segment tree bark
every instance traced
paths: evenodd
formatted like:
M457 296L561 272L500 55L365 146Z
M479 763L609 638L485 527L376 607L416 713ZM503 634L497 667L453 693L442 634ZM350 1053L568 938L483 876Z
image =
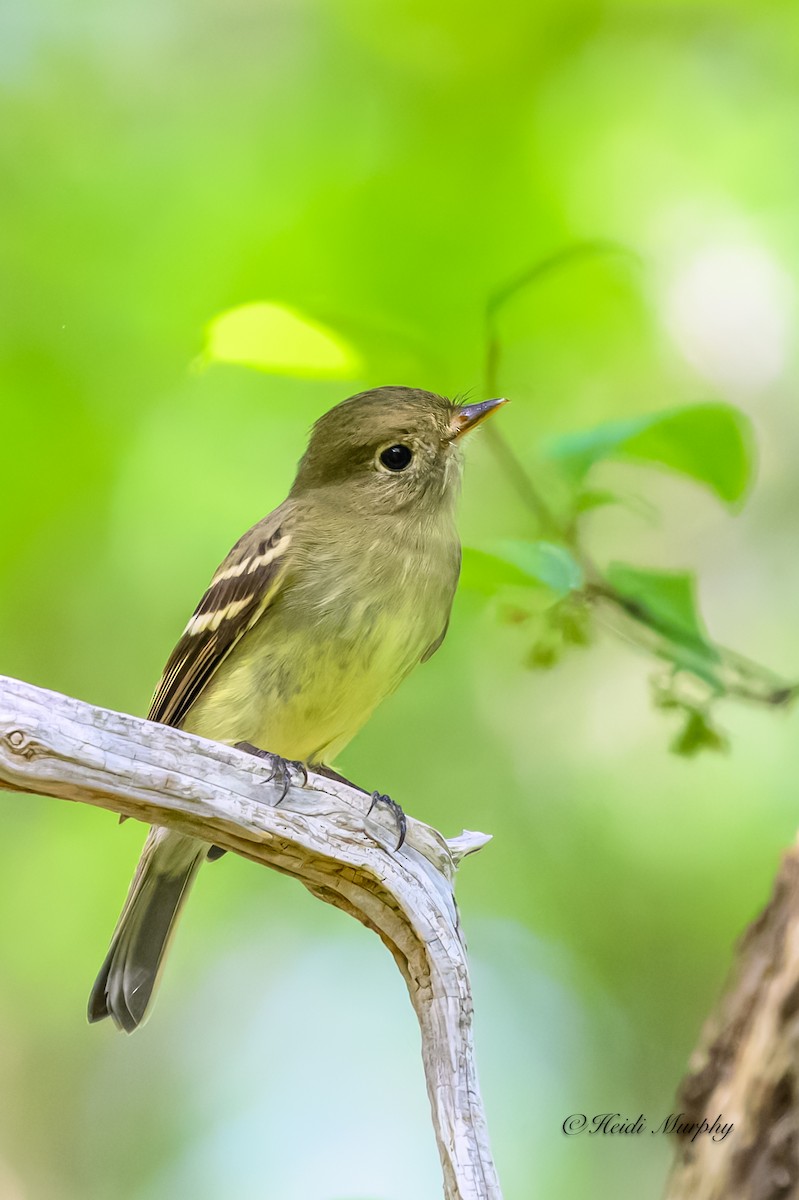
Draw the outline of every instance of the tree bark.
M126 816L179 829L298 879L318 898L349 913L378 934L390 950L406 982L421 1030L423 1063L442 1168L446 1200L501 1200L476 1073L472 1031L472 1002L466 950L453 893L454 874L459 861L488 842L486 835L467 831L451 840L409 816L406 843L396 852L396 830L375 814L368 818L369 797L354 789L311 774L307 786L292 785L283 802L265 764L240 751L161 725L103 709L0 676L0 788L92 804Z
M680 1138L665 1200L784 1200L799 1196L799 847L794 846L785 855L768 905L742 938L736 966L722 1001L705 1026L678 1098L686 1122L713 1121L719 1115L734 1127L722 1141L706 1136Z

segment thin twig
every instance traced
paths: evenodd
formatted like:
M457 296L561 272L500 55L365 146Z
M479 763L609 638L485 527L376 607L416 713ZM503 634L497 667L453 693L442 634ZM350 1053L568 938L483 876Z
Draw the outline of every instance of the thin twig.
M537 261L501 286L489 296L485 311L485 342L484 389L487 396L498 394L502 346L498 325L498 319L503 309L520 294L564 270L594 258L610 255L618 255L637 262L637 257L627 246L608 240L596 239L567 246ZM485 436L511 483L526 506L532 511L543 535L568 540L568 530L557 518L530 478L524 466L496 424L487 423Z
M582 569L586 582L580 594L589 604L601 600L627 618L622 629L615 625L615 632L643 649L706 681L712 672L716 693L774 707L787 707L799 696L799 683L787 681L775 673L725 647L709 642L687 647L685 631L672 627L642 604L621 593L611 585L581 542L578 521L561 522L539 491L522 462L495 422L486 424L485 436L506 477L536 522L538 535L555 539L568 548ZM485 394L498 394L502 346L497 320L504 308L522 292L541 283L557 273L599 256L617 255L638 264L638 256L623 244L599 239L570 245L536 262L497 289L488 299L485 312Z

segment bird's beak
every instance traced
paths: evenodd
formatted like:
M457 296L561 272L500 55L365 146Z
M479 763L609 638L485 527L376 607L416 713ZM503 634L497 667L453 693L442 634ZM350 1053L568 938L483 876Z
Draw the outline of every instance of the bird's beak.
M494 398L479 403L462 406L458 406L451 420L451 429L455 439L472 430L498 408L507 403L507 398Z

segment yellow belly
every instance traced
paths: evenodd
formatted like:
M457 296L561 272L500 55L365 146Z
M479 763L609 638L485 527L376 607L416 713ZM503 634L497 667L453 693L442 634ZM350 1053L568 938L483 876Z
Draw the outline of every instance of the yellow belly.
M278 611L267 613L240 641L218 669L182 725L188 732L231 744L244 740L289 759L329 764L367 720L377 705L393 690L420 659L443 626L446 615L433 614L439 629L413 612L383 614L361 637L327 636L323 627L311 631L295 624Z

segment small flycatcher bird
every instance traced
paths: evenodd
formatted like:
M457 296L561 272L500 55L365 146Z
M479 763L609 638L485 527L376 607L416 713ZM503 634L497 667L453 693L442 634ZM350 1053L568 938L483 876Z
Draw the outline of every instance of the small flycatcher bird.
M462 406L430 392L404 387L383 387L348 398L317 421L287 500L240 538L217 571L167 662L147 717L210 739L265 753L282 772L293 761L335 776L330 765L379 704L417 664L430 658L444 639L460 567L460 548L454 510L460 487L462 437L503 403L501 398ZM108 952L90 996L88 1014L91 1023L110 1016L120 1029L132 1033L147 1014L176 922L198 869L214 849L205 841L155 825L150 830Z

